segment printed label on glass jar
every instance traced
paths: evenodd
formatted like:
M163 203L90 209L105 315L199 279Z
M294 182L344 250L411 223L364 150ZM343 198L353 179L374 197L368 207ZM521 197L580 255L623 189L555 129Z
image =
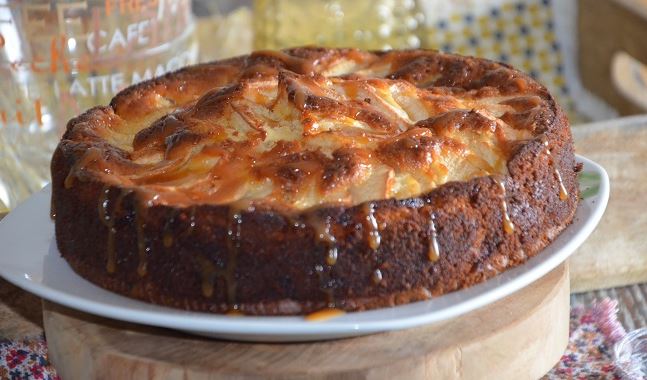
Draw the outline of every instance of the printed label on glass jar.
M0 47L6 48L0 55L0 60L19 66L36 61L57 61L61 55L86 61L91 61L103 58L114 58L114 54L130 53L139 50L147 50L172 42L184 34L192 23L189 0L117 0L29 3L0 1Z
M0 94L0 202L10 208L49 181L49 161L68 120L97 105L106 105L116 93L131 85L196 62L198 51L190 0L41 0L19 1L0 0L0 76L2 83Z
M42 126L51 120L64 125L69 118L96 104L105 104L119 91L131 85L197 62L197 46L193 33L194 29L189 0L114 0L39 2L28 3L0 1L0 75L8 80L3 83L4 90L0 97L0 128L13 124L21 126L37 125Z

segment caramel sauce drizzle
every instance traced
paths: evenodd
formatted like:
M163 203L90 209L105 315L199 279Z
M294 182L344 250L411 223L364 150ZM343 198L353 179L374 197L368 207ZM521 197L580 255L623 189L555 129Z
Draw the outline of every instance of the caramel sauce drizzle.
M381 236L378 228L378 224L374 214L375 210L375 206L373 202L363 204L363 209L365 216L364 230L367 231L366 237L369 247L373 250L377 250L381 242Z
M73 186L75 182L76 171L74 168L77 166L75 165L70 171L66 177L64 181L64 187L65 189L69 189Z
M307 103L307 99L308 95L307 92L299 87L298 87L294 89L294 102L295 106L301 110L305 110Z
M248 204L244 202L238 202L230 206L229 211L229 222L226 233L227 245L227 253L228 257L225 269L218 269L213 263L206 259L199 257L198 262L201 268L202 292L204 297L209 298L213 296L216 278L220 276L224 279L226 287L226 294L229 310L226 314L233 315L241 315L240 307L237 302L237 290L236 273L238 253L240 249L242 228L243 222L242 211ZM196 225L195 218L195 209L192 208L189 218L189 231L193 231Z
M197 225L195 220L196 206L192 206L190 209L189 218L189 227L188 231L189 233L193 233Z
M304 319L309 322L321 322L345 315L345 311L334 308L326 308L321 310L311 313L305 316Z
M216 276L215 273L212 273L208 271L203 271L203 275L202 276L203 278L201 287L203 296L207 298L211 298L213 296L214 290L214 286Z
M174 239L172 225L175 223L176 215L174 215L166 221L162 232L162 244L164 248L170 248L173 244Z
M318 62L317 60L314 60L293 56L280 51L268 50L263 50L259 51L251 52L250 58L263 57L271 57L280 61L284 64L287 69L298 73L305 74L309 74L315 71L314 69Z
M238 310L239 306L236 302L236 293L237 285L235 275L237 264L237 259L241 243L241 233L243 220L241 210L230 206L230 222L227 231L228 260L224 275L227 288L227 301L231 310Z
M120 191L114 202L114 206L111 205L110 197L111 189L109 186L104 186L101 191L101 195L98 207L98 211L100 222L106 226L108 230L107 253L107 258L106 269L108 273L112 274L116 272L116 268L115 235L116 232L115 223L117 217L117 213L120 211L124 197L133 192L130 190L126 190Z
M338 257L338 249L336 245L337 241L331 230L332 226L330 216L320 218L310 214L308 218L308 223L314 230L316 240L325 243L327 246L325 261L327 265L332 266L336 264Z
M326 303L329 308L334 308L335 306L334 290L329 286L330 274L327 270L326 272L323 265L315 265L315 272L318 277L320 285L320 289L324 294L326 298Z
M559 196L560 200L565 201L568 199L568 192L564 185L561 174L555 166L554 171L555 175L558 181L559 191ZM552 164L554 164L551 152L549 146L548 140L545 135L541 135L541 140L542 144L546 147L545 151L547 155L548 155L550 159Z
M557 177L559 185L560 190L559 194L560 200L565 201L568 199L568 192L565 187L563 183L561 175L558 169L555 169L555 173Z
M225 314L229 316L236 317L244 316L245 315L244 312L238 309L229 309Z
M336 303L334 295L334 290L330 287L323 287L322 289L326 296L326 301L329 307L333 307L337 304Z
M503 180L497 182L503 193L501 207L502 207L503 225L504 230L507 234L511 234L515 231L515 227L509 216L508 211L506 199L506 189Z
M337 247L333 246L328 249L327 252L325 259L327 265L332 266L336 264L338 257L338 251Z
M428 246L428 250L427 254L429 261L434 262L438 261L440 257L440 250L437 237L437 232L435 224L435 216L432 212L429 219L430 235Z
M173 237L172 232L171 232L167 230L163 234L163 240L162 238L163 245L165 248L169 248L172 246L173 242Z
M214 293L215 281L219 271L217 269L214 264L205 258L198 256L197 259L200 266L201 272L201 287L202 293L205 298L211 298Z
M241 74L242 77L259 76L272 76L277 74L277 69L262 63L259 63L248 66L246 69L245 68Z
M110 201L109 202L110 192L110 187L104 187L101 192L102 194L100 200L98 209L100 221L108 228L107 257L107 261L106 268L107 272L113 274L116 270L116 263L114 243L115 239L114 239L116 231L114 227L114 209L112 216L109 211ZM70 178L69 174L67 178Z
M376 285L382 282L383 278L383 275L380 269L378 268L377 270L376 268L371 277L372 278L372 282Z
M135 212L137 238L138 256L139 261L138 263L137 272L140 277L143 277L147 275L147 256L151 250L146 238L144 232L145 225L143 221L143 214L145 209L138 202L136 208L136 214Z

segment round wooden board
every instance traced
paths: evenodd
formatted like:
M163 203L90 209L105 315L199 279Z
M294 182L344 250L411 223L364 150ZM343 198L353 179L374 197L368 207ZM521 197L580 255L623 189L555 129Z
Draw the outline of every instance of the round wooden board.
M48 302L44 303L44 323L49 349L49 355L61 377L66 380L85 379L322 379L537 379L551 369L560 358L568 342L569 314L569 280L567 264L563 264L543 278L516 293L488 306L451 320L417 328L333 341L306 343L243 343L213 340L162 329L109 320L79 312Z

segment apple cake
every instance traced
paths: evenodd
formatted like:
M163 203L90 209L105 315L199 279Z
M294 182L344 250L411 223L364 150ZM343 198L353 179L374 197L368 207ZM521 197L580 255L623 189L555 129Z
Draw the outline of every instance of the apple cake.
M253 315L296 315L330 308L353 311L392 306L427 299L476 284L535 256L571 222L578 203L577 164L568 119L548 91L527 75L503 63L427 50L370 52L358 50L308 47L276 51L259 51L245 56L193 66L126 88L107 106L93 108L70 121L52 159L52 206L58 250L76 273L105 289L148 302L188 310L219 313L235 312Z

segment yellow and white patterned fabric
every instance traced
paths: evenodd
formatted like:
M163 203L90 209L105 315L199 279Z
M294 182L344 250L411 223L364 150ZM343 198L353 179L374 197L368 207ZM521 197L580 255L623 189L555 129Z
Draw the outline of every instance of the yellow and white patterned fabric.
M584 90L580 84L575 63L576 40L575 27L577 10L575 0L457 0L453 1L427 0L419 3L426 20L426 25L422 32L422 46L449 52L483 57L508 63L528 73L547 87L569 114L574 122L590 119L601 119L613 116L613 111Z

